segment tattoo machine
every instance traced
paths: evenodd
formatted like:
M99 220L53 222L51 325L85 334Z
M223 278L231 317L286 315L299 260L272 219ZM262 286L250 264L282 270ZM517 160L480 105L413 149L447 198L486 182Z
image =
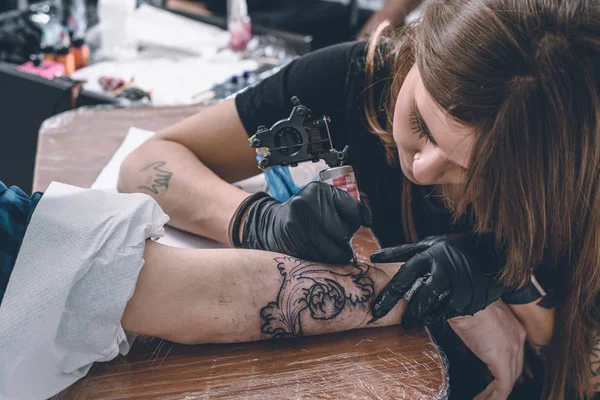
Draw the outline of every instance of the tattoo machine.
M330 168L320 171L319 177L320 181L334 186L347 192L355 198L360 201L360 197L353 168L349 165L343 165L347 161L349 145L340 152L333 147L329 126L331 119L327 116L313 119L309 108L302 104L296 95L291 100L294 106L288 118L276 121L270 129L265 126L260 126L255 134L249 140L251 147L256 149L259 156L259 168L264 170L277 166L287 166L296 167L298 163L307 161L318 162L323 159Z

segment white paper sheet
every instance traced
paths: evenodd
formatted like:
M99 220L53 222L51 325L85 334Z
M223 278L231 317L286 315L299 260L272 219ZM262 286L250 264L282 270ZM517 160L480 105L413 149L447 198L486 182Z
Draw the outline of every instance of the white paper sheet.
M47 399L85 376L94 363L110 361L120 353L127 354L135 336L124 331L121 322L125 307L134 292L142 265L146 240L164 234L163 226L169 218L150 197L140 194L129 195L109 193L99 190L87 190L53 181L42 197L28 226L0 310L0 400Z

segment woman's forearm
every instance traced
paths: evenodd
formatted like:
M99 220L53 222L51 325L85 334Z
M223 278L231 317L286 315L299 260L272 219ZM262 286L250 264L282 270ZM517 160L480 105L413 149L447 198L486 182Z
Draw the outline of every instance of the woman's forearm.
M126 308L122 323L126 330L141 334L156 336L182 343L203 343L238 342L319 334L365 327L371 318L370 305L376 294L391 278L398 268L398 264L371 266L364 264L333 266L304 261L275 253L247 250L186 250L148 243L145 256L146 262L140 274L135 293ZM381 326L399 323L406 302L401 301L397 307L384 318L369 326Z
M208 168L187 148L177 142L151 139L127 158L121 167L118 186L119 191L127 193L138 192L150 194L170 217L170 225L203 236L225 243L230 242L227 233L228 222L238 206L248 194L223 180Z
M227 100L206 109L158 133L128 156L121 167L118 188L121 192L140 192L152 195L171 219L170 224L178 228L226 243L229 241L227 230L229 220L241 202L249 194L229 184L258 174L255 151L249 147L247 134L238 114L234 100Z

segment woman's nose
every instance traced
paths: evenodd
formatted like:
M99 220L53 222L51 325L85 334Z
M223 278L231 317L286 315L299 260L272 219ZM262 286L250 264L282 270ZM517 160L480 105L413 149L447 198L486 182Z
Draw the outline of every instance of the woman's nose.
M443 174L445 169L447 166L447 160L434 146L428 146L427 147L415 153L413 159L413 174L416 180L423 184L435 184Z

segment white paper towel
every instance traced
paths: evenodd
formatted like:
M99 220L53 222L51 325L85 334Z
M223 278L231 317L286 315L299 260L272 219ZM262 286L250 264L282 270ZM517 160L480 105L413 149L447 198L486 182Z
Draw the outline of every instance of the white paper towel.
M58 183L52 183L34 211L24 239L0 309L0 399L45 399L57 393L85 375L94 362L111 360L119 354L126 354L134 338L125 333L120 323L126 304L133 294L140 270L144 262L143 257L146 238L164 235L163 225L169 220L152 197L142 194L121 194L82 189Z

